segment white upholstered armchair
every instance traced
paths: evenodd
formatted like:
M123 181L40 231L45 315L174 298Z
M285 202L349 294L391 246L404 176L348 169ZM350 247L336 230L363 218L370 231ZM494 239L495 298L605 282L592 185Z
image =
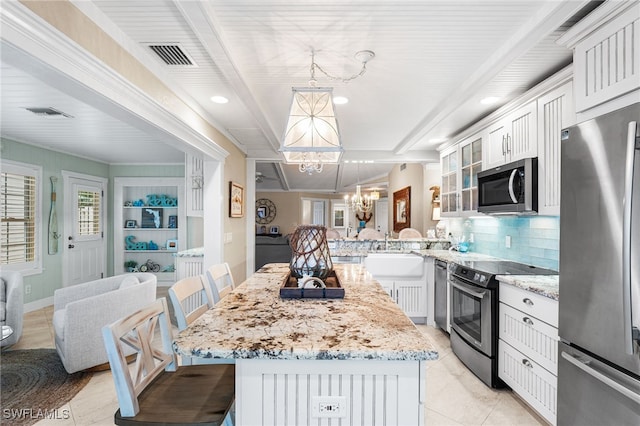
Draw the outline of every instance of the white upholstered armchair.
M54 308L53 321L56 349L67 372L71 373L97 366L108 362L108 358L105 350L101 332L102 327L130 314L148 305L156 300L156 292L157 280L155 275L150 273L133 273L115 276L58 289L54 293Z
M23 278L20 272L2 270L0 273L0 325L11 327L12 334L0 342L0 346L4 347L15 344L19 339L22 333L24 308L23 303Z

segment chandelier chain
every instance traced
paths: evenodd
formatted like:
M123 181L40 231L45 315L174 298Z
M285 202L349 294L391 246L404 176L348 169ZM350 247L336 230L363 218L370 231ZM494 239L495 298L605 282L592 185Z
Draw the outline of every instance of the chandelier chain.
M313 86L317 81L315 77L315 70L316 68L329 79L335 81L340 81L344 83L347 83L365 74L366 70L366 63L371 58L361 61L362 67L359 72L349 77L341 77L332 75L323 69L320 65L315 62L315 51L312 50L312 60L310 68L311 78L310 82Z

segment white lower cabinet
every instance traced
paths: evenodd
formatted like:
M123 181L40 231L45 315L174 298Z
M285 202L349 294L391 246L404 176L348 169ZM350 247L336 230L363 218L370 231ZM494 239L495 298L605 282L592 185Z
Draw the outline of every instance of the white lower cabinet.
M499 376L515 392L551 424L556 425L557 397L557 355L559 338L557 329L558 303L552 299L505 284L500 283L499 321L499 337L498 354Z
M425 279L419 279L417 280L378 280L383 288L405 313L408 317L412 318L415 322L426 322L427 314L427 283Z
M499 340L498 356L499 376L507 385L543 417L553 425L556 425L557 401L557 377L502 340Z

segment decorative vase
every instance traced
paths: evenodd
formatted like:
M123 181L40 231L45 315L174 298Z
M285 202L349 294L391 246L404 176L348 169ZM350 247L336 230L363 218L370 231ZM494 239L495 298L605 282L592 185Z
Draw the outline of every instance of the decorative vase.
M325 280L333 270L333 265L331 259L326 236L326 230L325 226L307 225L296 227L290 241L290 245L292 249L292 256L290 264L290 270L293 277L300 278L307 276L316 277Z

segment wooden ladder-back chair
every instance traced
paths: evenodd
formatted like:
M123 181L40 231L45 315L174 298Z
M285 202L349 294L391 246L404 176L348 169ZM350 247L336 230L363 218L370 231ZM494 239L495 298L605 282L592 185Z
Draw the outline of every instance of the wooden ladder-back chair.
M235 288L235 284L228 263L222 263L210 266L206 272L206 273L211 289L215 303L223 298Z
M173 306L178 328L181 331L185 329L194 321L215 304L214 298L211 291L211 287L204 281L202 276L198 275L181 279L169 288L168 293Z
M118 425L169 425L173 424L188 425L228 425L235 396L235 366L228 364L200 365L178 367L172 347L172 335L166 299L162 297L150 305L128 316L102 328L103 337L116 387L119 408L114 417L114 423ZM135 349L137 357L132 367L127 366L124 347ZM161 349L155 347L153 341L157 327L159 330L162 343Z

